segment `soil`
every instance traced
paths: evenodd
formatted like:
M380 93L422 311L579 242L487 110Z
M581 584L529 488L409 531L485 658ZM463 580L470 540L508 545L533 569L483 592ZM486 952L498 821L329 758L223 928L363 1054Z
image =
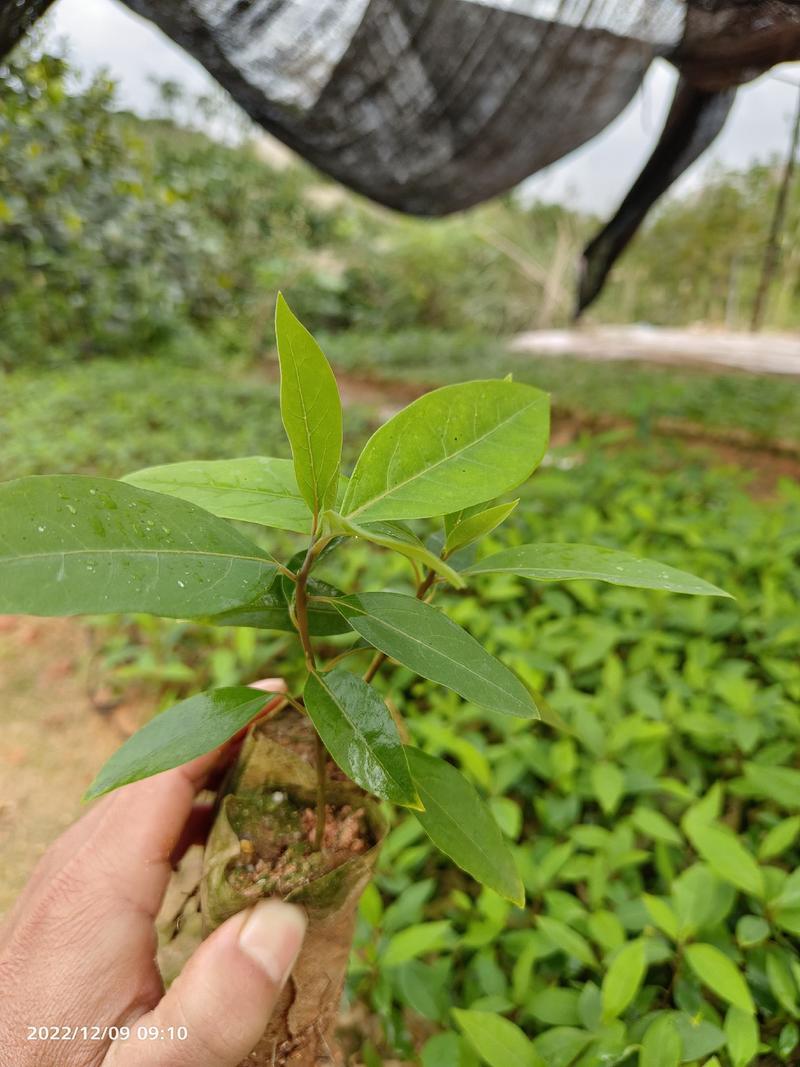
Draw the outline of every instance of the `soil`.
M240 859L230 868L229 881L238 892L254 899L275 895L284 896L301 885L337 868L353 856L364 853L372 844L364 810L345 805L336 809L330 804L326 806L326 823L322 850L315 849L316 811L309 807L299 810L290 803L286 793L279 790L267 795L234 799L229 808L229 816L232 826L240 840Z
M105 760L144 720L149 711L143 703L132 700L102 714L94 711L89 692L91 657L86 628L75 620L1 616L0 621L0 777L3 783L0 799L0 915L8 910L40 856L54 839L82 813L81 796Z

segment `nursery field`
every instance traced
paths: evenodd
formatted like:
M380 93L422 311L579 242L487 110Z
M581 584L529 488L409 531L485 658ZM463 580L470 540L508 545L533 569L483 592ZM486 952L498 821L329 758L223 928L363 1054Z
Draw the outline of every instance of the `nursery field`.
M415 743L454 762L487 797L517 856L528 898L519 909L461 874L433 849L412 815L398 816L382 854L379 876L363 896L342 1037L353 1065L421 1064L425 1067L554 1067L800 1064L800 619L800 489L793 478L799 409L797 382L569 362L518 363L485 340L437 340L376 351L375 342L343 335L328 347L335 369L391 386L354 393L348 421L364 436L402 389L416 391L445 380L509 372L554 391L554 447L492 549L532 540L591 542L654 557L699 575L730 592L736 600L695 598L582 582L532 585L505 575L480 579L478 600L447 592L436 602L540 693L552 726L495 716L397 667L390 687L403 692ZM270 369L203 368L125 359L8 375L0 393L0 469L3 479L49 470L117 475L147 464L187 458L286 453ZM93 679L106 709L121 701L139 717L199 688L300 671L300 653L288 635L127 617L66 624L56 643L93 642ZM326 577L346 588L412 588L406 564L364 546L333 557ZM86 744L102 761L110 746L82 686L57 678L47 681L85 720ZM39 709L48 687L37 682L32 720L42 723L37 759L52 765L62 743ZM676 419L710 434L706 447L662 435L659 418ZM0 830L22 838L34 805L23 796L12 812L0 810ZM747 444L734 465L718 441L736 431ZM61 777L61 802L68 809L87 782ZM6 663L16 656L18 631L0 634ZM22 848L13 854L19 869L36 859ZM26 712L20 699L3 714L21 720ZM80 728L70 719L69 746L80 745ZM5 873L5 890L25 874L17 869ZM38 666L28 646L25 670ZM605 433L587 431L610 417Z

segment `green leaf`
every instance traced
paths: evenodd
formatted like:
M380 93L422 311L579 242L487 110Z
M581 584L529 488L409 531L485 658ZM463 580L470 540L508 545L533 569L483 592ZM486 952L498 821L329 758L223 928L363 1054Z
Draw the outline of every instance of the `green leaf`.
M639 1060L639 1067L678 1067L682 1059L682 1042L674 1021L669 1015L661 1014L648 1027L643 1037Z
M591 771L591 779L593 791L604 813L609 816L615 812L624 793L624 778L622 772L616 764L605 762L593 764Z
M795 1018L800 1016L800 1011L797 1000L798 990L787 955L784 951L776 947L772 947L767 950L766 959L766 972L771 992L785 1012Z
M521 718L538 718L538 712L531 696L520 680L464 630L432 606L407 595L385 592L373 592L338 599L335 604L353 628L369 643L400 663L424 677L450 688L467 700L501 713Z
M532 1043L518 1026L501 1016L488 1012L453 1009L453 1016L465 1035L484 1061L492 1067L548 1067L535 1050Z
M745 979L734 963L716 947L710 944L699 943L688 945L685 950L685 957L691 968L700 980L716 995L743 1011L751 1014L755 1012L755 1006Z
M577 990L556 986L549 986L538 990L529 999L526 1005L526 1011L538 1021L551 1026L577 1026L580 1020L580 1013L581 997Z
M187 502L108 479L69 475L28 477L0 485L0 612L45 615L69 615L85 613L141 612L180 618L214 614L246 603L271 587L276 568L262 551L227 523Z
M789 810L800 810L800 770L788 767L770 766L750 762L745 764L743 769L746 782L756 794L774 801L779 805Z
M508 518L519 503L518 499L507 503L501 503L483 510L467 509L445 516L445 536L444 555L449 556L491 532Z
M589 967L593 968L597 967L597 960L587 940L581 935L569 927L566 923L554 918L540 915L537 920L539 928L551 942L566 954L575 958Z
M146 468L126 475L123 481L153 491L187 500L220 517L306 534L311 531L311 513L298 488L293 465L290 460L256 456L208 461L188 461Z
M727 1011L724 1024L724 1029L728 1051L734 1067L745 1067L752 1062L757 1054L759 1045L759 1026L753 1014L732 1006Z
M269 630L295 632L295 627L290 615L287 588L291 591L292 582L279 573L274 580L271 587L248 604L215 615L203 617L202 621L219 626L238 626ZM331 603L331 599L342 595L340 591L318 579L311 577L306 584L310 597L325 597L325 600L310 601L307 615L309 634L313 636L329 636L353 632L342 615Z
M646 836L663 843L680 846L684 843L679 833L669 821L659 812L647 807L637 807L631 815L631 822L638 831Z
M463 577L438 556L431 552L413 532L399 523L384 522L361 525L353 523L334 512L328 511L326 517L332 531L359 538L397 552L424 565L442 576L456 588L464 588L465 584Z
M795 868L781 887L779 895L772 903L773 908L778 909L792 909L800 907L800 868Z
M344 670L334 670L324 674L310 674L304 688L304 703L313 723L327 749L340 768L354 781L371 794L406 806L419 807L420 801L411 777L405 752L394 721L380 693L356 675Z
M722 1030L699 1015L691 1015L686 1012L677 1012L671 1016L681 1037L683 1049L683 1062L704 1061L706 1056L721 1048L725 1043L725 1036Z
M744 948L749 948L762 943L769 937L770 927L766 920L759 916L749 915L743 915L736 924L736 938L739 945Z
M181 765L218 747L247 725L271 698L268 694L241 686L211 690L188 698L156 716L126 741L106 763L86 792L84 799L92 799L119 787Z
M539 543L507 549L483 559L466 570L465 574L507 573L538 581L557 581L577 579L595 579L618 585L700 595L729 597L726 592L692 575L663 564L600 546L564 543Z
M421 1050L420 1057L421 1067L475 1067L477 1060L471 1048L461 1036L452 1031L447 1031L435 1035L427 1040Z
M593 1035L584 1030L569 1026L555 1026L535 1038L533 1044L536 1051L547 1067L569 1067L577 1057L593 1039Z
M453 943L453 934L451 924L445 920L412 925L394 935L389 941L381 956L382 966L389 968L403 964L422 955L438 951Z
M800 815L787 818L783 820L770 829L761 842L758 851L758 857L761 862L777 857L787 850L795 841L800 833Z
M732 831L722 826L684 819L684 828L692 844L714 873L730 884L753 896L761 899L764 895L764 882L762 873L757 863Z
M488 807L471 784L450 763L408 746L406 751L412 776L425 810L414 814L435 845L460 867L478 881L519 906L524 906L524 890L511 852Z
M784 1061L788 1060L789 1056L797 1047L800 1042L800 1030L795 1023L787 1023L781 1030L778 1036L777 1046L777 1050L779 1054Z
M511 382L489 380L448 386L427 393L395 416L372 435L356 463L341 510L344 515L361 522L388 519L426 518L453 512L495 498L523 482L539 464L545 452L549 433L549 400L546 394L532 387Z
M647 967L644 941L640 938L625 944L614 957L602 981L601 988L604 1020L608 1022L622 1014L635 998L645 977Z
M649 916L656 927L663 932L674 941L679 940L679 923L678 918L670 904L662 898L645 893L642 898Z
M281 374L280 397L282 419L292 450L296 480L302 496L314 516L335 505L339 479L342 444L342 410L335 378L328 362L315 340L295 316L279 292L276 307L275 326Z

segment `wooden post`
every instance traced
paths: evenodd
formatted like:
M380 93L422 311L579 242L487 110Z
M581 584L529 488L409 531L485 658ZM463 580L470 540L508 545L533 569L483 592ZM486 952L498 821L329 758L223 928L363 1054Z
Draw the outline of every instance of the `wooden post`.
M798 94L789 151L784 166L781 182L776 200L764 254L759 282L751 319L751 330L755 332L761 329L764 319L769 291L780 262L781 239L792 181L796 164L797 149L800 142L800 86Z

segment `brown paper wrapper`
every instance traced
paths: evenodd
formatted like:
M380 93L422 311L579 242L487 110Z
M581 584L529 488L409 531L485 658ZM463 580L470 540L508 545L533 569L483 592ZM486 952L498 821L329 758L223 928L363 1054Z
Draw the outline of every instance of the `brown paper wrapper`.
M316 800L316 776L314 766L314 734L309 721L293 710L260 724L247 738L225 789L221 793L217 815L203 855L201 871L181 868L165 900L159 931L159 961L165 981L171 981L199 941L229 917L264 897L279 897L303 907L309 920L304 946L265 1033L242 1067L318 1067L339 1063L334 1033L353 935L359 899L373 872L388 825L377 804L329 764L334 779L327 782L328 830L322 852L308 851L308 835Z

